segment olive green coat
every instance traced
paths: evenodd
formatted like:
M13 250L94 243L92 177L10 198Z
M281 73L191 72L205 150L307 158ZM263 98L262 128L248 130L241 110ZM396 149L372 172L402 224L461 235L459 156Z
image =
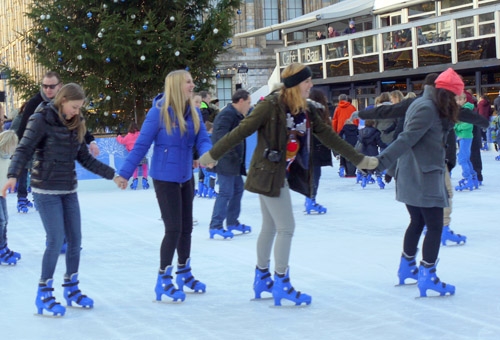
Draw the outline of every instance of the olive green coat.
M272 197L278 197L286 179L286 147L287 141L286 108L278 103L278 94L271 94L257 104L254 110L234 129L217 142L210 151L212 158L216 160L220 159L224 154L256 131L258 131L257 144L252 157L245 186L248 191ZM363 159L364 155L357 152L354 148L335 133L329 125L323 122L313 105L309 105L308 119L310 124L310 129L323 144L339 153L354 164L358 164ZM264 157L265 148L281 151L281 161L277 163L271 161ZM301 147L308 147L311 154L313 152L310 141L306 146L302 145ZM310 169L312 169L312 157L309 157L310 161ZM307 178L308 183L312 183L311 179Z

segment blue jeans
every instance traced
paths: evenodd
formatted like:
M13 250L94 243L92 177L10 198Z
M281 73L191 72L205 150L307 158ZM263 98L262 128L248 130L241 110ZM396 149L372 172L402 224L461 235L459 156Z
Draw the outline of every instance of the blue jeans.
M78 272L80 259L81 241L82 237L81 230L81 219L80 210L77 193L53 195L45 194L33 193L46 234L46 248L43 256L42 265L41 282L53 277L65 236L67 241L66 262L66 272L65 277L70 277L70 275Z
M243 179L241 175L237 176L227 176L218 174L219 191L214 205L212 217L210 224L210 228L218 228L223 226L223 221L226 219L227 226L235 225L239 224L238 219L241 209L241 201L244 189Z
M459 140L459 151L457 156L458 162L462 168L462 174L463 178L467 179L476 174L474 170L470 159L471 155L472 138L463 138Z
M1 249L7 245L7 233L8 213L6 204L6 200L5 198L0 196L0 249Z

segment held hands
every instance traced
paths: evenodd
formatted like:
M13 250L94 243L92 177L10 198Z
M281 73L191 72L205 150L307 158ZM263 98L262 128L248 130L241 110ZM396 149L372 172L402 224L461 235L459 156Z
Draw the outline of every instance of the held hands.
M201 166L203 166L209 168L213 168L216 164L217 163L216 160L214 160L208 151L200 157L199 161Z
M117 185L119 189L125 190L127 188L128 184L128 180L121 176L116 176L113 180Z
M379 162L378 158L370 156L364 156L360 163L357 164L356 167L361 170L365 169L366 170L372 170L377 168L379 164Z
M6 183L2 189L2 196L5 198L7 195L7 191L9 188L11 192L14 192L16 186L17 180L16 178L9 178Z

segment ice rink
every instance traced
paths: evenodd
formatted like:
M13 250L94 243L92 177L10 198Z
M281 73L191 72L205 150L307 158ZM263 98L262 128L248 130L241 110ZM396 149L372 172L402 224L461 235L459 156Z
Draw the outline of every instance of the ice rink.
M395 287L404 231L408 225L409 217L403 204L395 201L394 182L381 191L374 183L363 189L352 179L338 178L338 163L334 168L324 167L317 201L329 209L326 215L304 215L304 197L294 193L292 197L296 222L290 264L291 281L295 288L312 296L312 304L305 308L271 308L272 300L254 302L252 285L256 260L256 243L261 221L258 196L245 191L240 221L253 227L252 233L224 241L209 239L208 228L214 200L196 197L194 217L200 222L194 228L192 239L192 266L195 277L207 284L207 294L188 294L182 304L153 303L163 226L153 189L119 191L111 180L87 180L79 182L79 194L83 223L83 246L79 277L81 291L95 300L95 308L88 310L69 308L63 318L37 317L34 304L44 248L45 234L37 212L32 210L27 214L17 214L15 194L7 196L10 218L8 229L9 247L23 255L17 266L0 266L0 338L16 340L41 339L183 339L314 339L365 340L438 339L443 340L500 339L500 230L500 162L494 160L497 152L482 152L484 184L479 190L455 193L451 227L456 232L467 235L467 245L441 247L438 274L441 280L456 285L456 295L451 297L419 299L417 286ZM61 254L54 279L55 297L63 303L62 285L65 263ZM452 176L454 186L461 177L458 166Z

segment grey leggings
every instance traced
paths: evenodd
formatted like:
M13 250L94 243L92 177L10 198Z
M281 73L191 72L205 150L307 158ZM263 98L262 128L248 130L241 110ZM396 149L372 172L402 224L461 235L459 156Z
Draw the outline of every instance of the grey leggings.
M270 197L259 194L262 214L262 226L257 243L257 264L259 268L268 268L272 249L274 243L275 272L283 274L287 271L292 239L295 227L289 187L285 183L285 187L281 188L280 197Z

